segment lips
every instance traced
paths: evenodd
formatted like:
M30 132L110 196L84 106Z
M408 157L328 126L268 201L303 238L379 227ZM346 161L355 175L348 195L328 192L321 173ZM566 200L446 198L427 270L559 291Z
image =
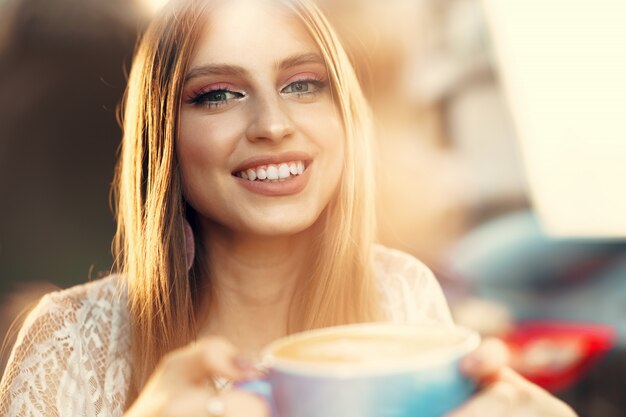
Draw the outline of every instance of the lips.
M284 196L298 193L303 190L308 182L310 171L308 168L312 161L310 156L301 152L290 152L282 154L253 157L245 161L236 168L231 174L237 179L237 182L252 192L268 196Z
M246 160L234 169L231 175L250 181L264 181L268 182L275 181L283 181L295 176L302 175L312 160L310 156L303 152L297 152L293 151L280 154L255 156Z

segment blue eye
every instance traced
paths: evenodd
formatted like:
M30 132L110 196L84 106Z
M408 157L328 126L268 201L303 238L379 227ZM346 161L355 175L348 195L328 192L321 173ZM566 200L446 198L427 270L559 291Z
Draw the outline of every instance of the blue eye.
M288 85L281 90L281 93L288 94L294 94L299 97L305 95L313 94L321 90L325 85L323 82L316 80L301 80L293 82Z
M189 101L191 104L200 105L205 105L209 107L209 108L216 107L223 105L233 100L237 100L243 98L244 94L238 92L234 92L226 89L218 89L199 94L193 98Z

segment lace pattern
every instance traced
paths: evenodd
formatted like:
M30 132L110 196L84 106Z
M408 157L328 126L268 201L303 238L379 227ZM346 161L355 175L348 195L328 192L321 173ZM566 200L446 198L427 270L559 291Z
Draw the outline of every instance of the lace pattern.
M130 348L126 304L121 292L117 290L118 277L112 276L105 279L44 296L35 309L30 313L19 334L0 386L0 416L46 417L83 416L119 416L123 414L125 394L130 376L129 356Z
M388 321L403 323L430 323L453 326L453 320L442 290L434 275L428 267L412 256L404 252L379 245L375 247L374 266L378 279L383 310L387 315Z
M119 417L123 415L131 368L130 337L126 297L122 287L123 279L117 275L46 295L28 317L19 334L0 385L0 416L11 417L95 417L104 416ZM411 323L428 322L451 325L452 319L440 287L430 270L410 255L377 245L374 255L374 265L379 281L383 307L390 321Z

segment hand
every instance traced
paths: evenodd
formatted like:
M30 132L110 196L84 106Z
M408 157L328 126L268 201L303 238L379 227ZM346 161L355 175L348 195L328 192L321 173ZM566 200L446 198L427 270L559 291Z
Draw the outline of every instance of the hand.
M509 359L509 353L504 343L496 339L486 339L478 349L463 360L461 366L463 372L480 384L481 390L465 404L447 417L575 417L576 413L567 405L546 391L526 380L507 366Z
M135 402L124 417L208 417L207 403L213 394L208 383L210 378L219 376L234 380L241 380L251 376L251 367L247 366L237 359L235 348L224 339L216 337L204 339L180 349L171 352L162 359ZM265 402L256 396L236 389L233 389L219 395L225 406L225 417L265 417L269 415Z

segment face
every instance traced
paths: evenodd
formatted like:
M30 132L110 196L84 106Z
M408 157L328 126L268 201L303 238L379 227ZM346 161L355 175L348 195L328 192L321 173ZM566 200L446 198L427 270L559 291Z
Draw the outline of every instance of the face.
M176 144L186 201L210 224L216 223L234 232L264 235L294 234L305 230L314 224L335 193L341 175L344 150L344 134L338 110L333 101L325 63L317 46L300 21L286 10L261 0L230 0L210 10L208 22L191 60L184 88L179 131Z

